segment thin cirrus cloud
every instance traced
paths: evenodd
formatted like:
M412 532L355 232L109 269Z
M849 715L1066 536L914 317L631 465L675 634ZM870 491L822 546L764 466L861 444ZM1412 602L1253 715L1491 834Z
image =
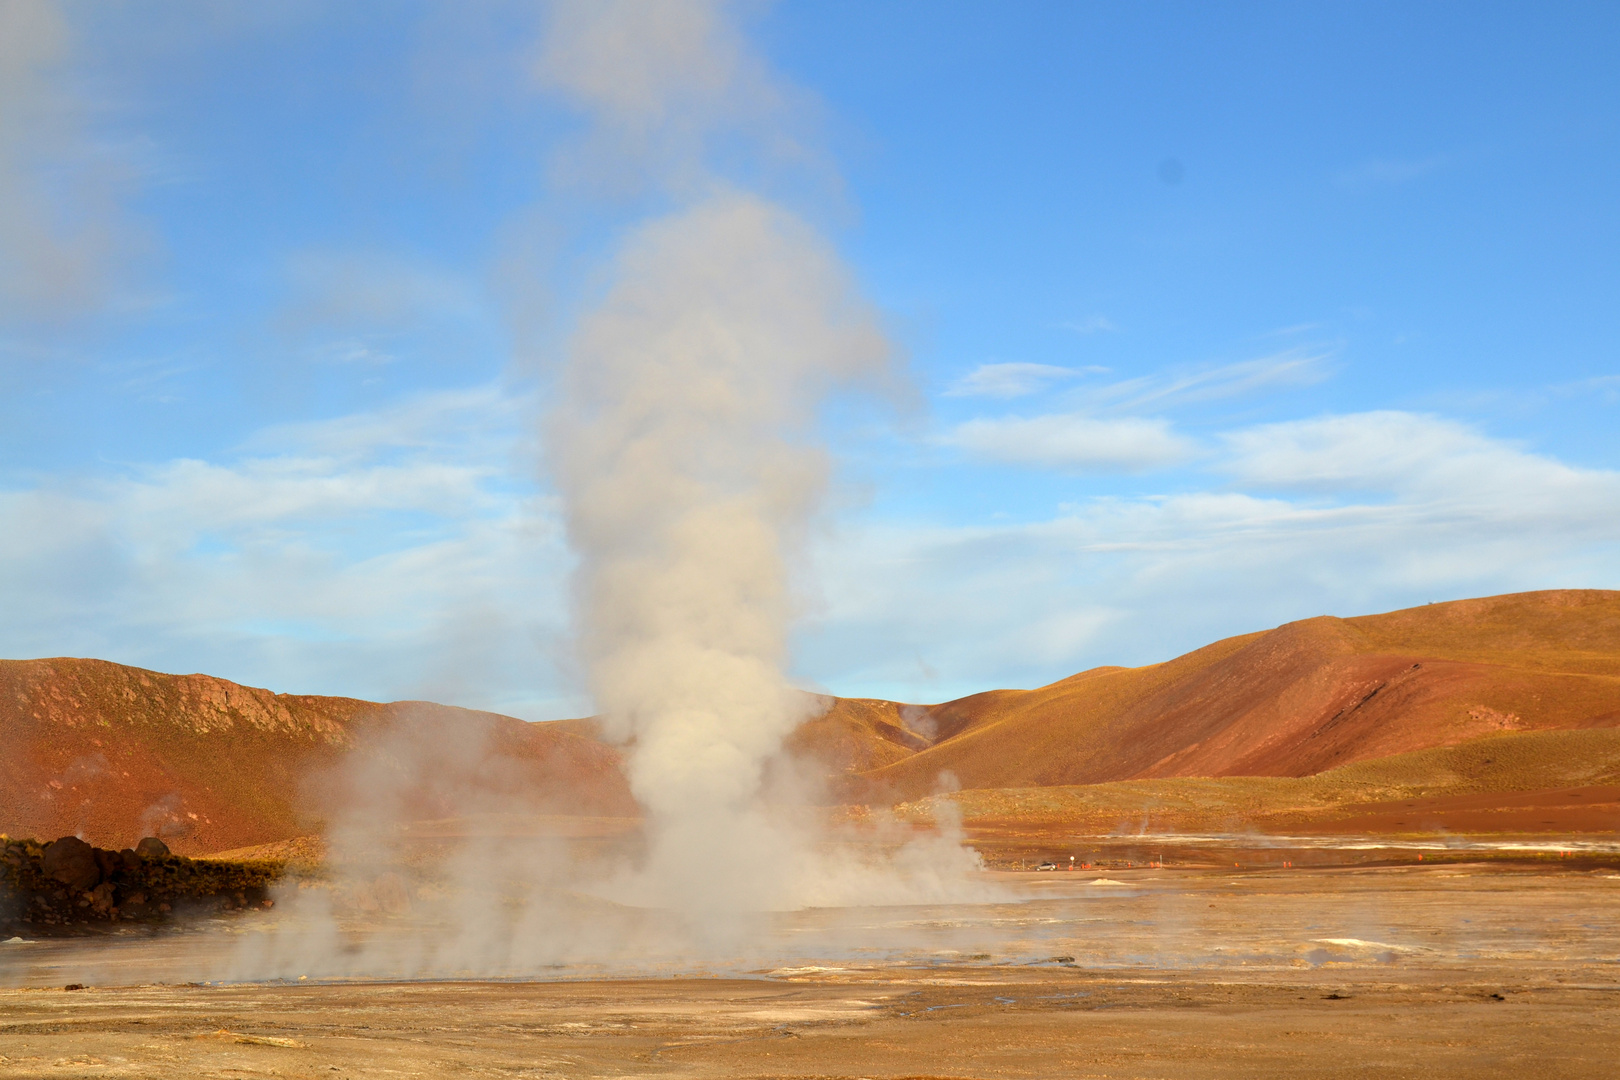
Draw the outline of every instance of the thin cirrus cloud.
M485 304L471 285L435 268L377 252L304 251L289 260L288 277L293 298L278 317L277 326L286 332L357 326L396 329L438 319L472 320L485 315Z
M303 251L288 260L288 297L271 324L283 341L300 346L301 355L319 364L382 367L401 359L401 350L422 360L454 354L458 360L480 340L489 338L496 318L473 284L429 265L385 253L349 251Z
M1113 333L1119 331L1119 327L1107 318L1099 315L1076 320L1070 320L1059 323L1061 327L1083 335L1087 335L1102 332Z
M1101 417L1082 410L1029 417L978 418L958 425L943 439L976 460L1076 472L1142 472L1185 463L1200 455L1196 442L1175 432L1167 419L1136 416ZM1313 384L1328 377L1332 351L1294 347L1272 355L1225 365L1146 376L1090 388L1069 390L1068 397L1085 402L1094 411L1129 412L1191 404ZM947 396L1013 398L1096 369L1075 369L1048 365L1008 363L983 365L948 389Z
M1197 455L1197 444L1173 431L1166 420L1155 418L1102 418L1080 414L1054 414L1042 416L977 419L960 424L951 431L946 441L975 459L1001 464L1030 466L1076 472L1139 472L1182 463Z
M1335 178L1340 185L1353 188L1398 186L1434 172L1446 166L1451 160L1445 155L1431 155L1423 158L1407 159L1382 158L1364 161L1353 167L1339 173Z
M1051 385L1079 378L1086 374L1105 372L1106 368L1091 366L1079 368L1035 363L1004 362L981 365L955 381L944 392L945 397L984 397L1007 399L1028 395L1044 389Z
M1552 388L1553 393L1564 395L1575 394L1594 395L1605 403L1614 403L1620 400L1620 374L1606 374L1587 378L1559 385Z
M316 456L346 462L371 460L379 456L430 452L442 460L473 460L497 464L537 406L533 396L496 383L409 396L380 409L344 415L334 419L272 425L248 436L239 449L255 458L289 455L296 457Z
M1318 347L1296 347L1255 359L1223 365L1191 369L1121 381L1098 388L1091 396L1120 409L1136 409L1202 402L1321 383L1331 375L1335 350Z

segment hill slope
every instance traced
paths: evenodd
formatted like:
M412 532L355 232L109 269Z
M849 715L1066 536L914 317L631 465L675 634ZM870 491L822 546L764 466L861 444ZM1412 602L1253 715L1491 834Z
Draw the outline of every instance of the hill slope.
M1565 590L1461 601L1351 619L1322 617L1225 640L1159 665L1092 670L1032 691L993 691L926 709L913 731L936 721L939 731L926 748L862 773L866 798L885 801L926 796L948 770L965 789L1088 784L1131 779L1206 776L1306 776L1359 761L1463 742L1499 731L1531 731L1620 726L1620 592Z
M440 816L460 806L465 789L529 805L560 797L574 810L616 813L634 812L614 750L562 725L533 725L508 717L420 702L380 704L345 698L276 694L203 675L168 675L96 660L61 658L0 663L0 832L45 837L78 834L100 847L125 847L143 835L159 835L185 855L285 839L315 830L334 808L357 797L372 799L406 816Z
M1620 824L1620 728L1559 731L1507 732L1448 747L1438 747L1362 762L1306 777L1253 777L1138 779L1088 785L966 790L901 804L895 811L903 820L931 820L945 799L955 803L970 837L977 841L1039 837L1221 833L1316 834L1339 835L1453 833L1612 834Z
M1218 642L1160 665L1095 669L1035 690L994 690L927 707L870 699L822 699L823 712L795 732L788 749L833 776L833 797L888 803L922 798L937 790L944 771L969 790L1050 788L1189 777L1307 777L1356 763L1471 743L1489 735L1620 728L1620 593L1585 590L1531 593L1449 603L1354 619L1316 618ZM160 834L182 853L201 853L283 840L316 830L339 807L358 804L403 821L513 811L611 815L635 814L616 749L597 740L588 719L541 724L422 702L371 703L354 699L276 694L201 675L166 675L95 660L0 661L0 832L49 837L79 832L98 846L124 847L143 834ZM1553 740L1571 753L1588 743Z

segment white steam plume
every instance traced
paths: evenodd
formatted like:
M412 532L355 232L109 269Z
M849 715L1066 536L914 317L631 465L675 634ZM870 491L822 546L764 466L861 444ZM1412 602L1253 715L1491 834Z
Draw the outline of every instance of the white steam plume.
M772 932L772 911L809 906L977 900L1000 893L969 878L979 859L947 833L918 837L895 822L835 837L803 798L783 741L824 700L792 688L784 674L796 595L792 573L827 484L828 460L816 433L823 400L841 389L885 379L892 350L831 247L798 215L703 170L706 141L748 131L776 95L718 3L604 3L556 5L542 67L543 82L569 95L592 120L580 152L620 154L676 208L627 232L599 303L579 320L556 374L554 404L543 422L547 455L579 560L574 584L579 654L608 734L625 744L629 787L644 813L644 835L623 831L603 847L571 847L553 831L549 840L493 819L534 809L488 778L504 776L494 740L442 752L439 729L386 734L353 767L351 802L331 830L335 889L288 890L284 929L239 952L234 975L524 975L556 965L752 962L805 954L806 938ZM424 801L465 838L430 860L410 833ZM382 912L390 924L372 936L344 937L354 909ZM838 939L811 946L825 952L847 947Z
M825 487L826 456L814 439L819 409L828 392L856 381L882 381L892 351L833 251L803 220L758 195L738 192L702 168L710 144L736 134L768 154L786 147L783 93L745 48L722 3L557 4L540 70L541 81L571 98L592 121L585 155L611 150L685 206L634 231L619 253L610 292L579 325L557 381L557 402L546 423L548 453L580 561L574 590L581 659L609 733L627 743L630 786L648 814L649 854L637 899L696 914L718 910L757 910L872 896L872 877L832 872L814 831L774 816L767 804L782 801L776 760L785 738L815 706L783 676L794 600L789 571Z
M590 121L581 143L557 163L560 180L588 183L594 191L629 189L641 184L690 196L714 183L704 155L720 138L733 133L769 157L805 160L805 152L791 134L799 118L789 115L788 102L796 97L749 50L729 11L733 5L717 0L559 0L548 5L547 29L535 73L540 84L574 104Z
M560 382L560 402L547 424L551 456L581 563L576 580L580 644L593 692L613 735L630 741L630 786L649 813L654 876L669 903L777 904L787 898L767 895L789 876L772 854L792 856L755 807L765 765L812 701L789 686L782 675L792 603L788 564L824 484L824 454L808 441L824 391L838 383L882 370L889 349L829 250L799 221L754 197L725 195L640 230L620 257L618 283L601 307L582 323Z

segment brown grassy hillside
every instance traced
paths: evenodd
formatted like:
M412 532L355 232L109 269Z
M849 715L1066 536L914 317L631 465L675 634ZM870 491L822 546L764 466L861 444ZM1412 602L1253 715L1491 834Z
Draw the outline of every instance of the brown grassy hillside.
M864 773L866 797L881 801L921 797L936 789L943 771L967 789L1090 784L1142 777L1309 776L1342 765L1433 747L1450 746L1500 731L1535 731L1620 726L1620 592L1571 589L1462 601L1351 619L1322 617L1225 640L1162 664L1132 669L1098 668L1033 691L993 691L928 709L943 722L930 747Z
M835 778L835 793L876 803L915 800L936 791L944 771L965 789L1052 790L1176 778L1349 776L1343 767L1476 742L1491 736L1620 729L1620 592L1556 591L1462 601L1355 619L1316 618L1216 643L1173 660L1141 668L1097 668L1035 690L995 690L929 707L869 699L822 699L826 710L794 732L789 750ZM274 842L310 833L346 805L406 821L527 811L611 816L635 814L615 749L597 740L589 719L544 724L419 702L373 703L353 699L276 694L201 675L166 675L94 660L0 661L0 832L47 837L78 833L99 846L121 847L154 833L187 855ZM1174 798L1210 798L1209 813L1221 817L1227 787L1192 784ZM1075 813L1099 798L1098 821L1118 810L1099 787L1063 804ZM1539 742L1543 753L1581 754L1587 742ZM1497 769L1488 791L1527 791ZM1298 788L1263 784L1252 790L1287 801ZM1344 815L1307 800L1303 814ZM1484 788L1453 795L1484 799Z
M831 774L863 773L895 763L931 746L935 740L931 726L920 732L912 727L918 718L926 717L928 710L880 699L847 699L824 697L816 703L824 712L799 726L787 742L788 752L795 758L820 765Z
M905 803L894 809L903 820L929 822L946 799L955 804L971 837L978 839L1072 835L1260 832L1294 834L1540 833L1547 834L1613 833L1620 828L1620 728L1502 733L1447 747L1437 747L1354 764L1306 777L1243 777L1138 779L1088 785L964 790Z
M483 790L526 800L553 798L591 812L624 812L631 805L613 749L559 726L526 724L513 718L419 702L380 704L345 698L275 694L203 675L168 675L96 660L60 659L0 662L0 832L47 838L76 833L98 846L120 848L145 835L159 835L185 855L291 838L318 827L342 803L370 797L407 816L443 813L473 775Z

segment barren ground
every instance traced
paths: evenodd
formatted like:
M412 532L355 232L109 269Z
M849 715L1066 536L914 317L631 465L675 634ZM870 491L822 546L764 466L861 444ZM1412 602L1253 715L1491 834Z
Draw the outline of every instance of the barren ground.
M256 929L245 919L180 932L0 944L0 1034L0 1077L411 1077L466 1076L649 1077L1461 1077L1466 1076L1611 1077L1620 1054L1620 869L1450 865L1446 866L1245 871L1151 870L999 875L1028 897L1016 903L804 912L782 917L767 961L676 964L608 979L565 968L544 981L477 982L187 983Z

